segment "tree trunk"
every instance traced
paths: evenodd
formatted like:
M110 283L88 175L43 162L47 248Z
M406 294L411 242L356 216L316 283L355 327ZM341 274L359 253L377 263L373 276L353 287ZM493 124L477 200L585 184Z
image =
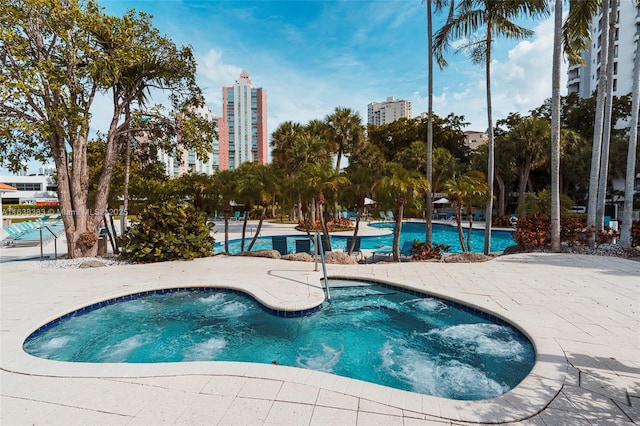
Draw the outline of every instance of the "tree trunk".
M597 202L595 223L597 232L604 230L604 213L606 201L606 195L608 172L609 151L611 134L612 122L613 84L613 73L615 38L616 21L618 6L618 0L611 2L611 10L610 25L607 43L609 43L606 66L606 87L604 117L602 145L601 152Z
M263 222L266 215L267 209L267 205L263 203L261 215L256 231L250 244L247 251L251 251L254 245L257 240L259 233L260 233Z
M628 150L626 170L624 208L622 214L622 220L620 234L620 245L626 248L630 248L632 244L631 230L632 226L633 199L634 193L634 184L636 172L635 167L637 151L638 133L638 116L640 112L640 40L636 40L636 46L633 75L631 121L630 125Z
M551 248L552 252L560 252L560 150L560 79L560 73L562 49L562 16L563 0L556 0L554 14L554 38L552 76L552 108L551 131L551 212L550 216L551 224Z
M242 226L241 252L244 252L245 243L246 229L249 218L250 212L251 211L249 206L245 205L244 215L243 228Z
M462 252L466 252L465 242L464 235L462 227L462 221L461 214L462 208L460 204L456 202L455 209L455 215L458 232L459 239L461 247Z
M519 209L524 203L525 199L526 188L529 180L531 165L530 157L528 157L525 162L525 164L520 167L519 175L518 190L518 199L517 204Z
M505 209L505 185L504 181L500 175L496 175L496 182L498 186L498 216L503 216L506 214Z
M398 204L398 211L394 215L395 221L393 242L392 246L393 256L394 261L400 262L400 251L399 242L401 233L403 213L404 202Z
M587 226L591 228L595 229L596 225L596 214L598 190L601 155L602 140L604 119L606 75L605 65L608 57L608 42L602 43L600 55L601 59L601 64L598 75L598 79L596 103L596 112L594 126L594 133L592 147L592 153L589 183L587 218ZM602 1L601 9L602 19L602 40L608 40L609 22L609 1ZM592 247L595 243L596 236L594 232L589 238L589 243Z
M364 210L364 207L361 202L360 205L357 210L356 216L356 220L354 230L352 241L350 246L348 249L349 255L353 251L358 233L359 229L359 225L362 214Z
M490 18L486 25L488 29L486 38L487 42L486 50L486 88L487 106L488 128L488 165L487 182L488 186L487 191L486 216L485 226L484 253L486 255L490 254L493 202L494 164L495 153L493 124L492 115L491 86L490 80L491 74L491 58L492 36L492 22Z
M473 209L469 208L467 212L468 216L469 224L469 226L467 234L467 251L471 253L471 246L470 244L473 226Z
M431 0L427 0L427 27L428 49L428 105L427 138L427 164L426 177L428 182L429 188L426 199L426 229L425 242L428 247L432 247L432 231L433 199L432 177L433 169L433 102L433 51L432 16L432 7Z

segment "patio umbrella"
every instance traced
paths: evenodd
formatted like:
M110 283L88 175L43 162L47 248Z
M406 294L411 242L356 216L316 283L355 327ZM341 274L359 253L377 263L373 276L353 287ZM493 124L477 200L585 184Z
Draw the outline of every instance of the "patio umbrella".
M364 202L365 207L367 205L372 205L376 203L375 201L369 198L365 197Z
M446 198L441 198L439 199L434 201L433 203L436 204L447 204L451 202Z

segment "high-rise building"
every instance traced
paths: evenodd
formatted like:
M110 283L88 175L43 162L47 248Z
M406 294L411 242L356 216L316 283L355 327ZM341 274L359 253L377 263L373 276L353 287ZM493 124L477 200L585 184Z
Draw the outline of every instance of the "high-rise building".
M193 149L188 150L180 149L177 158L174 153L170 153L160 150L158 153L158 160L165 164L167 175L171 177L178 177L190 172L194 173L211 175L215 174L218 170L225 168L226 152L226 147L219 136L226 131L220 127L225 127L222 118L214 116L210 109L205 105L192 111L209 121L217 123L218 139L211 140L212 146L207 161L198 157ZM138 137L138 142L146 142L146 137Z
M640 8L636 8L636 0L619 0L615 32L613 92L614 96L622 96L632 92L635 45L640 23ZM593 18L590 26L591 42L588 49L581 54L586 65L573 65L568 68L567 89L568 93L577 93L582 98L588 98L597 90L598 76L601 60L601 45L607 41L602 39L602 15L599 11Z
M266 164L268 160L267 106L266 90L254 87L252 80L247 72L243 71L233 86L223 87L223 120L226 125L226 132L221 131L224 126L220 126L220 146L227 146L228 157L223 161L221 156L221 169L224 162L230 170L236 169L242 162L257 162L261 164Z
M387 97L386 102L373 102L368 105L368 123L377 126L388 124L402 117L411 118L411 101L403 100L394 100L393 97Z

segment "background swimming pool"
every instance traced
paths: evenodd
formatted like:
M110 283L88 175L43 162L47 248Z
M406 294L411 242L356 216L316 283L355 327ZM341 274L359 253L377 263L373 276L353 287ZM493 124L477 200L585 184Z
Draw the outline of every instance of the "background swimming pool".
M432 237L434 244L444 244L450 246L450 253L462 252L456 227L442 224L433 224ZM391 246L393 242L393 233L394 224L390 222L377 222L367 225L374 227L388 229L389 233L381 236L363 236L361 242L361 249L375 250L387 246ZM405 241L425 240L425 224L418 222L403 222L400 239L400 248ZM515 244L512 232L507 230L492 230L491 252L499 252ZM471 252L484 252L484 229L473 229L471 240ZM331 235L332 250L345 250L347 236ZM259 237L252 250L272 249L271 237ZM287 242L289 252L295 252L295 239L302 239L307 238L305 234L289 235ZM229 252L235 254L240 252L241 239L229 240ZM215 243L214 248L216 253L224 252L224 240ZM253 238L246 238L244 244L246 249ZM466 242L466 228L464 236Z
M81 362L117 362L140 363L197 361L236 361L279 364L322 371L420 393L456 399L485 399L501 395L518 384L531 370L535 357L532 345L523 335L510 326L478 316L439 299L413 295L397 289L380 286L354 286L352 281L331 280L332 302L313 314L297 318L283 318L267 312L254 300L242 294L211 289L152 295L117 303L65 319L27 339L23 348L32 355L53 360Z

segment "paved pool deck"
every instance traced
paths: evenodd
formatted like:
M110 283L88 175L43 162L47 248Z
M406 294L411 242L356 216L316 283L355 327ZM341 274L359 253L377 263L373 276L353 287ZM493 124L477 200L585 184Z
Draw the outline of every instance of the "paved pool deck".
M544 253L501 256L488 262L468 264L420 262L326 265L330 277L354 277L391 283L467 304L491 313L516 325L534 342L538 359L532 373L513 390L497 398L481 401L454 401L395 389L315 371L283 366L228 362L200 362L153 364L91 364L59 362L32 357L22 350L22 342L32 331L61 315L90 304L130 293L182 286L209 286L242 289L267 305L279 309L305 309L323 302L320 274L311 263L220 255L200 260L141 265L123 265L85 269L56 269L40 267L39 248L3 248L0 254L0 344L0 425L64 424L119 425L199 424L214 425L443 425L504 423L540 425L640 424L640 262L608 257ZM268 224L262 235L291 233L291 226ZM52 244L45 247L45 255L53 255ZM363 228L363 234L379 231Z

